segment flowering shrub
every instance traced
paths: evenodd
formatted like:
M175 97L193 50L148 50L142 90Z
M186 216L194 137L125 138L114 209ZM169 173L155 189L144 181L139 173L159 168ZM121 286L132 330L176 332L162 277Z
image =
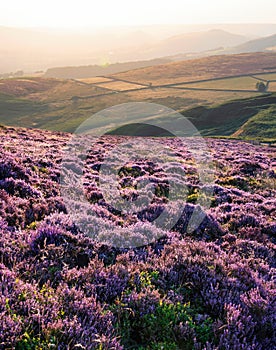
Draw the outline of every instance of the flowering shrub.
M143 159L123 165L118 175L119 189L123 197L133 202L138 196L137 182L147 179L152 190L152 202L145 208L138 208L137 212L124 212L114 208L106 201L99 188L99 171L105 155L121 138L109 136L98 142L87 157L83 174L83 186L87 201L96 214L92 221L83 216L92 232L97 230L97 235L87 234L69 215L60 195L60 169L62 150L70 135L43 131L8 128L1 128L0 199L0 349L34 350L47 349L89 349L102 350L106 349L173 350L179 349L234 350L274 350L276 342L275 270L276 266L275 253L276 223L275 150L234 141L207 139L216 166L214 184L201 184L192 156L174 139L162 139L163 144L170 147L178 160L177 164L169 161L158 163ZM170 231L151 225L162 213L169 198L171 181L179 183L179 198L186 201L178 220ZM185 178L179 176L178 168L185 169ZM203 207L209 196L211 206ZM171 176L166 173L167 169L175 169ZM137 242L137 247L131 248L131 241ZM145 237L152 238L148 245ZM195 217L194 225L189 222ZM198 217L200 224L195 225Z

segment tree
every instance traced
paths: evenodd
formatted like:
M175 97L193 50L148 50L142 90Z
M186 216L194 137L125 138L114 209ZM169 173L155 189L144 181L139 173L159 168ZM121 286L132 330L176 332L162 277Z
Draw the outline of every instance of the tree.
M74 104L78 102L79 101L79 97L77 96L73 96L72 95L71 100Z
M256 84L256 89L260 92L265 92L267 90L267 86L264 82L258 81Z
M24 71L23 70L19 70L17 71L12 75L15 77L22 77L24 75Z

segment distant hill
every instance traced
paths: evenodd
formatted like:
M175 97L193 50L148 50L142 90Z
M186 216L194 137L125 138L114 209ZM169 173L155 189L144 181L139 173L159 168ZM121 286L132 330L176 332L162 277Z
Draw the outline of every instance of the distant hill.
M144 31L142 27L137 29L129 28L88 28L81 30L69 30L42 28L17 28L0 26L0 40L1 44L0 51L0 74L24 70L24 72L33 72L39 70L45 70L51 67L64 66L72 66L98 64L109 62L110 63L138 60L137 55L139 48L157 41L164 37L158 38L152 37L150 33Z
M49 68L54 67L84 66L88 65L115 64L119 62L142 61L165 57L171 61L195 57L208 56L216 54L262 51L276 45L273 36L254 40L257 36L269 35L276 32L276 25L259 25L255 24L249 25L213 25L189 26L156 26L124 27L100 29L88 29L77 31L72 31L31 28L14 28L0 26L0 40L1 44L0 51L0 75L12 76L12 72L22 71L26 72L45 71Z
M149 54L153 55L157 57L180 54L191 53L195 53L212 50L219 48L223 48L235 46L245 42L249 39L245 36L234 34L228 32L223 30L210 30L208 31L196 32L173 36L163 40L146 51Z
M265 26L249 28L245 25L246 36L227 33L228 29L224 32L218 24L219 30L209 30L216 28L216 25L204 26L183 26L151 26L131 27L89 28L77 31L69 30L56 30L44 28L16 28L0 26L0 40L1 44L0 51L0 74L15 72L21 70L28 73L47 69L53 67L75 66L122 62L148 60L183 52L208 50L220 47L235 46L255 37L255 32L271 31L270 26ZM243 33L242 27L230 26L228 30ZM184 34L189 32L192 34Z
M71 78L77 79L78 78L83 78L99 76L104 75L108 75L140 68L143 68L157 65L164 64L171 62L171 60L166 58L155 59L151 60L118 63L101 66L99 65L75 66L51 68L47 70L44 76L46 77L66 79Z
M212 56L227 55L243 53L260 52L276 52L276 34L272 35L250 40L238 45L228 45L226 46L224 45L198 52L197 51L186 53L188 52L184 52L171 55L168 57L173 61L184 61L184 60L200 58ZM228 43L230 44L230 40Z
M273 48L274 51L276 51L276 34L270 36L254 40L249 41L229 50L232 53L252 52L258 52L265 51L269 50Z
M139 68L143 68L180 60L189 59L188 54L203 54L207 56L211 55L213 50L217 49L221 50L238 45L247 41L247 37L242 35L232 34L223 30L209 30L199 32L187 33L170 37L153 44L145 46L137 51L137 57L154 57L150 60L143 60L110 64L105 66L95 65L80 66L58 67L50 68L45 72L45 77L66 78L81 78L92 77L100 75L104 75L113 74Z

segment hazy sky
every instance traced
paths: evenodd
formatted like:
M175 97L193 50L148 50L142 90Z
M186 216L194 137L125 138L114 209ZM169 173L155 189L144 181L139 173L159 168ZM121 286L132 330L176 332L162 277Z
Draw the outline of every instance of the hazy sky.
M259 0L144 0L80 0L76 1L64 0L1 0L0 5L0 25L11 26L27 26L31 27L35 26L52 27L83 27L125 25L166 24L236 23L276 23L276 0L267 0L263 2Z

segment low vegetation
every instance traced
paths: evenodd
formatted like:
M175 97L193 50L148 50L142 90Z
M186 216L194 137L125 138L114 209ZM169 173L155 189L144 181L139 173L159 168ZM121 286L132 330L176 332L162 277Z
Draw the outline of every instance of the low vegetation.
M103 157L117 144L123 141L120 137L108 136L96 143L87 157L83 171L83 184L88 205L97 215L91 223L92 229L100 228L98 239L79 228L69 215L60 192L60 168L63 147L70 138L68 134L1 127L0 132L1 141L0 182L0 330L0 348L22 350L74 349L103 350L114 349L159 350L238 349L271 350L275 349L275 245L276 241L275 202L276 159L274 150L242 142L206 139L215 165L213 183L202 185L189 151L172 138L164 138L160 141L176 155L168 160L150 162L148 158L136 159L133 163L123 164L118 176L118 188L131 200L137 191L135 183L147 179L155 188L150 205L135 213L124 213L114 209L105 201L98 186L99 172ZM170 231L159 229L151 223L163 211L168 199L168 191L163 176L165 169L171 166L184 169L185 175L182 179L177 172L168 174L166 179L177 183L189 191L178 194L183 206L179 220ZM203 221L191 230L186 229L193 213L204 213ZM130 240L144 241L144 232L151 235L152 242L133 248L125 244ZM210 209L200 203L200 192L212 197ZM151 139L147 138L142 141L146 150ZM113 246L114 240L123 244ZM108 224L113 227L111 236ZM74 158L65 161L74 163Z

